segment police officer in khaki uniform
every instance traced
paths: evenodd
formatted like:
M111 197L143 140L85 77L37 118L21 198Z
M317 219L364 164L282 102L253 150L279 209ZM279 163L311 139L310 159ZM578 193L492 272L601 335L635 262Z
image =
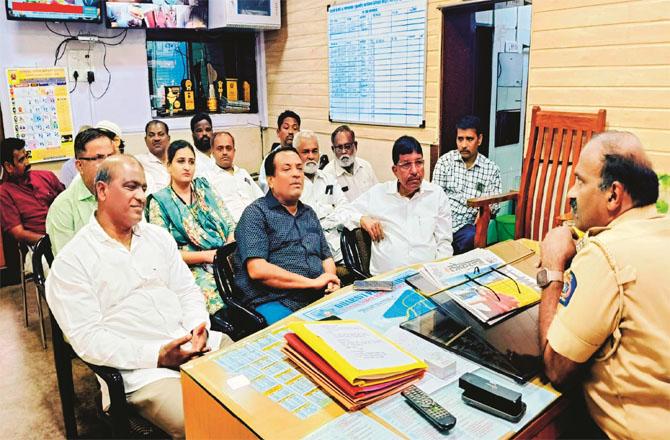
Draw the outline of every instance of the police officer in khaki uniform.
M658 180L638 138L626 132L606 132L594 137L583 150L576 171L576 182L569 192L576 226L588 234L576 244L568 227L556 228L548 233L541 245L541 260L538 281L543 290L540 312L540 340L544 347L545 372L552 383L559 386L574 378L579 369L589 368L584 382L585 398L590 414L602 430L611 438L670 438L670 291L668 255L670 248L670 217L658 215L654 204L658 197Z

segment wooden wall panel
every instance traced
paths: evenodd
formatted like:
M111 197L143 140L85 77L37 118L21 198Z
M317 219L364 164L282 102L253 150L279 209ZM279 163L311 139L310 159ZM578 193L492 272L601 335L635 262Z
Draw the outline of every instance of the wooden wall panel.
M528 115L535 104L547 109L594 112L599 108L607 108L607 129L632 131L639 137L649 154L657 171L670 172L670 2L666 0L624 1L610 0L535 0L532 7L531 45L528 99Z

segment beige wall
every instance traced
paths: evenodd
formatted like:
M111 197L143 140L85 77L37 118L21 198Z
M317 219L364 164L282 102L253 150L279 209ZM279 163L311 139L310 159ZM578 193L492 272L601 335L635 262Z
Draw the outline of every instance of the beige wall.
M599 108L607 108L607 128L631 130L641 138L659 171L670 172L670 2L666 0L623 1L618 0L533 0L528 106L538 105L550 109L594 112ZM269 124L273 127L265 130L263 140L265 153L276 139L274 126L279 113L288 108L298 111L303 120L303 127L316 131L323 151L331 156L329 135L338 124L328 122L328 69L326 1L306 0L282 1L282 29L265 33ZM441 12L436 7L461 2L428 0L425 105L426 128L406 128L350 124L357 133L360 155L371 162L381 180L392 178L390 153L393 140L404 134L415 135L425 147L438 141L439 120ZM237 139L239 163L251 172L259 170L260 136L257 128L232 129ZM143 151L142 133L127 135L130 153ZM188 131L174 131L173 138L190 138ZM44 167L59 170L60 164Z
M313 130L317 133L322 152L333 156L330 147L330 133L340 124L328 122L329 101L328 96L328 51L326 6L333 1L300 0L282 1L282 29L265 33L268 92L269 125L276 126L276 118L284 109L292 109L301 116L303 128ZM438 4L461 3L457 1L440 1L428 0L427 15L425 110L426 128L393 127L349 124L355 132L359 145L359 155L372 163L380 180L390 179L392 175L390 168L392 164L391 151L393 141L400 136L406 134L416 137L424 146L424 155L428 157L428 145L438 141L441 14L437 8ZM265 152L276 139L275 129L270 128L265 137Z
M607 129L631 130L639 136L650 155L657 171L670 172L670 0L625 1L617 0L534 0L532 7L532 25L528 101L528 106L538 105L548 109L593 112L600 108L607 109Z

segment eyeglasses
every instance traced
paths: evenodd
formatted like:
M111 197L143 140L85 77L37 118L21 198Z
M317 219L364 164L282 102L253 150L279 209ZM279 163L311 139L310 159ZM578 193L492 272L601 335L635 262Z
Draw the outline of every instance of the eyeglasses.
M474 283L481 287L483 287L487 289L494 294L498 301L501 301L499 294L494 290L490 287L479 282L474 278L466 274L463 275L470 281ZM497 269L492 267L491 270L507 278L513 282L515 286L518 293L521 294L520 288L516 280L507 274L502 272ZM474 267L474 274L477 275L480 273L479 267Z
M333 149L338 152L342 152L346 150L348 151L352 151L356 146L356 142L351 142L353 143L348 143L339 145L335 145L334 144Z
M100 162L113 155L113 153L107 155L101 154L91 157L80 157L76 159L78 160L93 162Z
M404 171L408 171L409 170L414 166L419 169L423 169L425 161L422 159L412 162L407 162L399 163L395 166Z

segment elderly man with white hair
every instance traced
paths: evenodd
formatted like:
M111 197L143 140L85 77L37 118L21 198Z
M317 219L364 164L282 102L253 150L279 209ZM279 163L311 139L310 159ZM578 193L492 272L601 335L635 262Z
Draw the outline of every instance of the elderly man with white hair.
M318 140L316 134L310 130L302 130L294 135L293 144L302 159L305 178L303 192L299 200L311 207L316 212L329 245L334 260L337 264L343 260L340 248L340 234L338 228L346 222L345 214L342 209L348 202L339 184L333 175L325 173L317 167L320 157Z

